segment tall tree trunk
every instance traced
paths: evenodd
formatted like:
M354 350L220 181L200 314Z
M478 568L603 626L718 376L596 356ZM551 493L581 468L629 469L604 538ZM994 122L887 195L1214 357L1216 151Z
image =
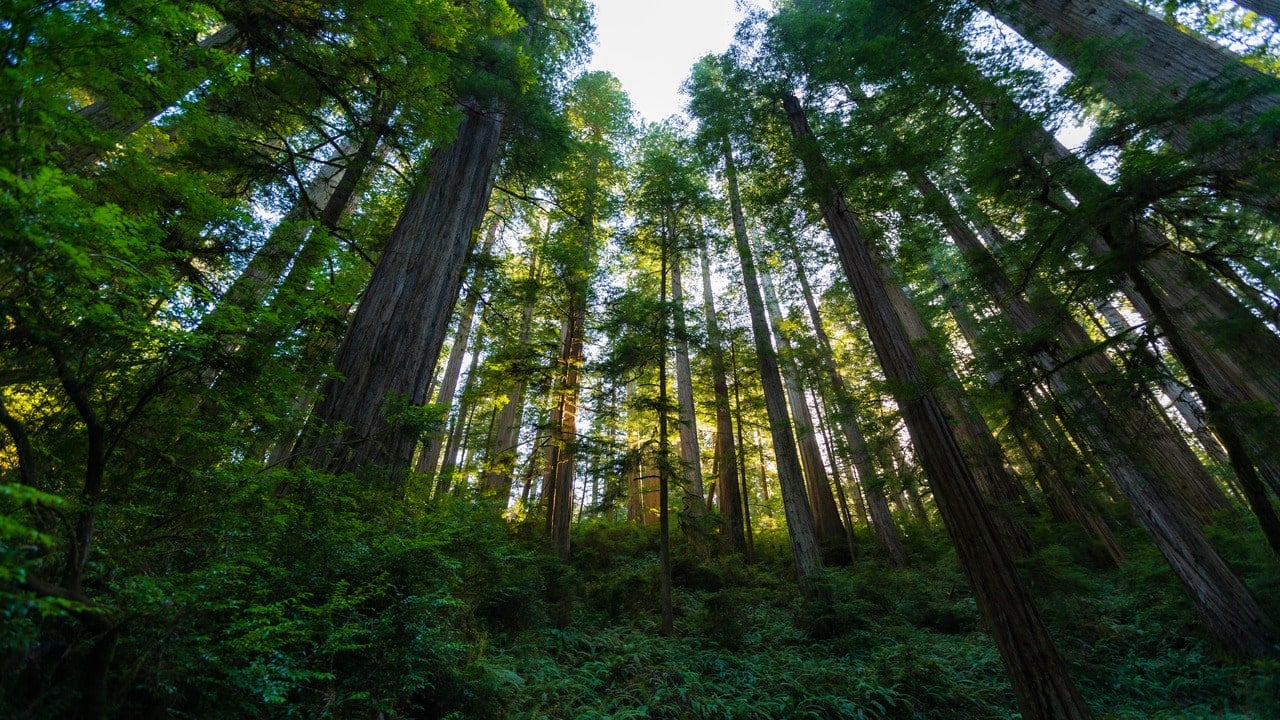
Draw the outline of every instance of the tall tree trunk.
M1067 664L1054 646L1033 599L1019 577L1014 559L979 491L978 482L951 429L951 422L929 387L917 356L889 297L876 260L818 148L798 99L788 95L783 101L805 171L833 238L868 332L889 382L897 388L898 402L917 453L930 479L934 495L973 592L980 612L1004 662L1024 717L1035 720L1056 720L1091 717L1091 713L1070 678Z
M683 495L682 508L695 536L702 533L700 519L705 513L700 451L698 441L688 341L684 320L684 299L679 255L676 255L670 265L671 295L674 315L672 324L675 348L677 395L679 414L680 458Z
M662 247L659 279L660 283L660 322L659 335L658 458L657 462L659 489L658 509L659 515L660 593L661 617L661 632L664 636L673 634L672 571L670 547L669 492L672 464L668 418L668 342L670 323L667 302L667 290L669 259L669 244L664 242Z
M858 477L858 484L866 495L871 524L878 543L896 566L904 566L906 557L900 534L893 522L884 493L884 481L875 468L862 431L857 419L857 412L843 377L835 364L833 348L822 321L811 285L796 243L789 243L792 250L791 256L817 341L819 354L833 391L839 422Z
M461 284L463 268L490 197L495 164L501 145L502 113L467 107L454 141L433 151L419 188L412 193L380 259L339 350L335 364L338 375L328 382L315 412L315 435L304 440L312 464L339 473L375 466L393 485L398 485L411 460L418 433L399 416L426 403L427 391Z
M298 217L299 221L314 214L314 225L296 236L286 227L280 245L274 245L275 235L255 255L251 265L265 252L263 262L251 273L248 267L244 274L250 278L243 290L228 289L218 306L200 325L216 332L225 324L235 325L234 311L244 312L266 300L266 310L244 336L240 345L240 357L269 357L271 348L299 327L305 316L305 304L301 302L313 273L322 261L329 248L326 240L339 231L341 221L351 209L373 166L394 104L382 101L362 132L358 146L334 176L332 190L326 182L323 191L310 195L313 202L323 197L325 202L316 204ZM238 387L251 387L260 376L265 364L257 361L251 368L239 367L235 373L222 373L217 377L216 387L231 383ZM230 303L232 318L226 318L223 303ZM332 357L333 348L328 348L326 362ZM315 387L309 383L303 387L308 392ZM291 446L281 454L287 456Z
M731 208L736 246L741 264L764 395L790 541L798 578L802 581L823 567L813 520L806 497L804 478L792 433L782 381L765 314L764 302L757 277L738 188L737 173L729 141L726 137L721 142L725 177Z
M470 285L465 297L451 348L434 402L447 408L452 409L463 362L468 348L476 310L484 291L485 283L485 265L479 262L473 272ZM439 466L443 434L437 431L428 433L416 464L416 472L427 475L434 474ZM499 231L500 221L495 219L490 225L482 245L475 257L487 255L492 249Z
M586 305L585 287L571 289L568 312L563 328L561 353L562 373L559 382L559 400L552 416L552 434L547 474L544 486L543 504L547 509L547 527L549 536L562 560L568 560L570 551L570 522L572 518L573 492L577 451L577 419L579 403L581 370L584 360Z
M527 375L526 368L519 367L497 422L497 427L489 458L489 467L485 475L485 482L488 489L504 506L511 491L512 477L515 468L519 438L522 422ZM539 267L536 255L531 261L528 278L524 290L524 298L517 344L517 358L523 358L529 347L536 296Z
M723 524L723 531L731 547L740 553L745 553L746 545L742 507L744 485L740 485L738 472L739 464L735 444L723 348L723 339L715 309L706 239L699 246L699 253L705 322L707 336L706 349L710 361L716 416L716 434L715 455L717 483L719 490L719 508Z
M766 263L762 262L759 271L767 311L770 317L774 339L779 350L779 366L791 411L791 417L806 483L810 510L813 516L819 541L827 549L839 548L847 539L823 462L815 431L811 412L800 384L794 350L787 335L782 329L784 322L771 275Z
M1097 89L1104 97L1122 108L1140 114L1155 102L1178 103L1182 112L1163 112L1164 120L1158 130L1179 150L1188 151L1230 178L1250 184L1258 161L1273 154L1278 132L1276 124L1242 135L1238 129L1280 110L1280 81L1247 65L1229 51L1188 34L1125 0L980 0L980 4ZM1196 132L1196 121L1214 121L1214 132ZM1272 209L1280 208L1280 201L1274 195L1258 198ZM1231 137L1223 147L1220 136ZM1267 193L1265 188L1253 188L1254 192Z

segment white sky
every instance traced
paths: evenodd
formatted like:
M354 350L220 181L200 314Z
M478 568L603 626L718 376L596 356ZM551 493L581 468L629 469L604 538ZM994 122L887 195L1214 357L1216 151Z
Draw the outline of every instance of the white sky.
M679 93L679 87L687 77L694 62L704 54L723 52L729 47L738 17L734 0L594 0L596 11L597 40L590 69L611 71L617 77L631 98L635 111L647 120L655 122L682 111L685 100Z

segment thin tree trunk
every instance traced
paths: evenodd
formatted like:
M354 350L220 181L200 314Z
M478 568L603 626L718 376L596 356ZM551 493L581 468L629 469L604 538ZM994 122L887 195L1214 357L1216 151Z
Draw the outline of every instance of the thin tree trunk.
M95 127L102 134L99 142L72 147L64 151L60 165L64 170L75 171L97 160L103 151L122 141L149 123L177 102L188 92L201 83L204 79L192 79L189 87L172 88L182 79L162 74L145 84L145 92L153 96L142 98L132 98L135 106L122 110L105 99L80 108L75 114ZM200 55L210 50L221 50L230 55L239 53L243 47L241 32L234 26L228 23L198 42L188 57L189 66L200 62Z
M426 392L460 288L464 265L491 194L494 167L501 145L502 114L467 107L455 140L433 151L420 188L412 193L367 286L335 360L337 376L328 382L314 416L320 425L306 443L311 464L339 473L375 467L392 485L398 485L410 463L418 437L412 425L396 417L426 403Z
M674 315L672 324L675 348L677 396L679 411L680 458L683 495L683 513L688 516L695 537L702 533L700 519L705 513L700 451L698 442L687 332L684 321L684 300L679 256L675 256L670 267L671 295Z
M661 250L660 287L660 303L659 354L658 440L659 454L657 462L659 489L658 509L659 513L660 596L661 614L661 634L673 635L672 572L670 546L669 491L672 463L668 422L668 377L667 364L669 323L667 304L668 260L668 244L664 243Z
M1056 720L1091 717L1089 709L1070 679L1067 663L1055 648L1034 601L1017 572L1014 559L978 489L978 482L952 431L946 413L929 388L918 358L888 295L878 263L862 234L857 220L832 181L831 172L820 153L797 98L787 95L783 100L803 165L836 245L862 317L889 382L898 389L898 402L917 452L931 480L934 495L976 599L979 610L1006 666L1023 716L1033 720Z
M740 484L738 469L740 465L735 444L723 348L723 339L715 309L711 281L710 263L707 250L707 242L704 237L699 247L704 316L707 335L706 350L710 361L716 416L716 435L715 456L717 484L719 488L719 507L723 524L723 531L731 547L739 553L746 553L746 543L742 508L745 484ZM738 437L738 448L742 442Z
M817 392L813 392L814 407L826 452L831 464L831 478L833 482L838 505L843 524L844 533L851 562L858 557L856 536L854 522L841 478L837 455L833 444L831 427L828 421L828 412L825 407L825 400L819 396Z
M815 432L812 416L799 381L794 350L786 333L782 330L784 322L771 274L764 262L758 267L765 303L773 331L774 340L779 350L779 366L791 411L791 417L805 478L810 510L813 516L819 541L826 549L837 548L847 539L822 459Z
M434 402L452 409L463 362L470 342L475 313L485 289L485 267L482 263L476 265L462 308L451 348ZM434 474L439 466L443 436L442 432L430 432L426 437L415 468L416 472L426 475ZM493 247L499 232L500 221L495 219L490 225L477 257L487 255Z
M877 541L895 565L902 566L906 563L905 550L884 496L884 480L876 471L862 431L857 419L856 409L844 380L835 363L833 349L819 312L814 294L796 244L790 243L792 259L818 345L818 350L833 391L840 425L858 477L858 484L865 493L872 526Z
M577 449L577 421L580 387L580 376L584 355L586 302L585 287L571 291L570 304L563 330L561 356L563 369L559 385L559 402L553 414L552 441L549 451L548 473L544 485L546 496L542 500L548 511L547 526L551 540L562 560L568 560L570 551L570 521L572 517L573 494Z
M519 368L497 422L497 429L490 453L489 466L485 476L485 483L491 493L505 504L511 491L512 475L517 459L517 452L521 427L527 376L524 368ZM517 345L517 357L523 358L529 348L536 297L539 267L536 255L531 262L525 292Z
M806 497L804 478L796 448L787 411L785 394L771 337L748 237L738 189L736 169L729 141L726 137L722 142L725 178L730 201L736 245L742 268L761 378L780 483L789 536L798 578L802 581L822 568L822 563L812 517Z

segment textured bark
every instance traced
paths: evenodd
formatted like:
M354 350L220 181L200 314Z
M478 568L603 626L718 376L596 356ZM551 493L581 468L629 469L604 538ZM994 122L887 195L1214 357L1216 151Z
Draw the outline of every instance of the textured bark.
M1032 551L1032 543L1026 528L1019 516L1022 511L1031 516L1038 513L1025 487L1008 469L1004 453L985 420L964 394L949 362L930 340L928 330L914 304L898 282L890 267L869 248L877 264L886 297L893 307L917 357L933 371L944 373L951 382L939 383L926 372L921 377L950 420L950 426L981 492L994 509L993 516L1002 534L1017 552L1024 555Z
M673 310L673 328L677 393L679 412L680 462L683 496L682 503L683 513L691 518L701 518L705 513L700 451L698 442L688 340L684 322L684 299L679 257L671 263L670 273Z
M801 385L794 350L787 335L782 329L784 322L770 271L763 263L758 269L766 306L779 354L779 366L791 411L791 417L805 478L810 510L813 516L818 539L825 549L837 548L846 541L846 534L836 505L815 432L813 419Z
M1195 126L1198 121L1222 122L1221 129L1232 130L1280 110L1280 81L1251 68L1227 50L1183 32L1125 0L980 0L981 5L1092 85L1108 100L1132 112L1141 113L1155 102L1180 103L1178 111L1164 113L1168 118L1157 129L1179 150L1195 152L1214 169L1245 178L1253 172L1246 168L1266 156L1274 157L1278 128L1273 122L1265 131L1235 137L1223 148L1214 132L1197 135ZM1268 206L1277 207L1276 197L1262 199Z
M1035 602L1018 575L1014 559L978 489L978 482L951 430L951 422L930 389L914 349L888 295L878 263L819 150L797 98L786 95L783 102L810 186L825 218L857 302L858 309L888 380L895 388L898 402L916 451L931 481L934 496L973 592L979 610L1003 660L1023 716L1033 720L1055 720L1090 717L1090 711L1070 679L1067 664L1053 644Z
M411 461L418 433L394 416L400 407L415 408L426 403L426 393L461 285L463 267L491 193L494 168L500 147L502 115L467 107L455 140L433 151L419 188L410 196L358 306L335 362L338 376L328 382L314 417L322 426L306 444L311 464L336 472L350 472L369 466L381 468L387 479L396 485Z
M892 519L884 493L884 481L876 470L859 423L853 402L844 380L835 363L830 338L824 327L808 277L796 245L792 244L792 258L811 323L814 330L824 368L832 387L840 425L862 490L867 496L867 509L877 542L896 566L906 565L906 555L899 532Z
M473 272L469 288L463 302L452 345L434 402L452 409L463 362L468 348L471 344L471 333L476 311L484 291L485 281L484 265L479 265ZM444 434L438 431L428 433L415 468L416 472L429 475L435 473L440 463ZM478 255L488 254L498 236L499 222L495 221L490 226Z
M1082 225L1079 231L1091 253L1104 262L1123 261L1126 271L1137 278L1118 277L1118 282L1139 315L1162 331L1175 357L1193 379L1192 386L1210 409L1207 421L1227 448L1232 467L1248 478L1252 468L1273 493L1280 493L1280 446L1272 441L1280 429L1280 337L1192 260L1172 247L1156 228L1142 220L1135 224L1113 218L1106 207L1115 190L1072 154L987 81L975 77L966 90L977 98L973 104L996 129L1020 129L1023 155L1028 165L1043 164L1046 177L1066 188L1081 203ZM1156 317L1154 306L1163 307L1163 321Z
M747 551L742 508L744 486L739 479L737 449L735 445L722 336L715 310L711 281L710 265L705 238L699 248L704 313L707 336L706 349L710 361L716 416L716 434L715 457L719 504L724 533L731 547L741 554Z
M812 515L807 502L804 477L792 433L778 361L771 340L771 333L765 315L764 303L756 273L738 189L736 168L728 139L723 139L722 152L725 168L725 178L730 201L736 245L742 268L759 368L764 394L790 541L798 578L803 580L822 568L822 563Z

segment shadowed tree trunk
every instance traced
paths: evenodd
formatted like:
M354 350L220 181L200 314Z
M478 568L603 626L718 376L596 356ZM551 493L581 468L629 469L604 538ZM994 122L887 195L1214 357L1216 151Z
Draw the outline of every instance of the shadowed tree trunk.
M838 548L847 540L819 447L812 415L799 380L794 351L787 335L783 330L784 321L778 301L771 274L766 265L762 262L759 273L766 306L779 352L780 370L791 410L791 417L805 478L810 508L819 540L826 549Z
M371 466L380 468L385 479L398 485L411 460L419 433L409 415L426 401L426 393L460 288L464 265L490 197L494 168L501 144L502 114L464 106L464 118L453 141L433 151L419 187L410 196L365 291L337 354L336 376L327 383L315 413L316 428L303 442L311 464L340 474Z
M735 241L742 268L759 368L764 393L789 536L798 578L803 581L822 567L820 552L806 495L804 477L792 433L786 398L766 317L764 303L756 273L738 189L737 172L729 142L726 137L721 144L725 177L732 213Z
M873 531L879 544L896 566L906 565L906 555L898 529L893 522L884 490L884 481L876 471L856 414L856 410L844 380L835 363L832 345L821 318L811 286L796 244L790 242L791 254L810 320L817 339L819 353L832 388L838 414L837 418L846 441L853 465L858 477L858 483L866 497L867 508Z
M917 453L929 477L936 501L984 620L1010 676L1022 715L1032 720L1055 720L1091 717L1089 710L1070 678L1067 664L1054 646L1033 599L1019 577L1013 557L979 491L978 482L952 432L950 420L930 390L916 354L887 293L879 265L821 155L798 100L789 94L782 99L808 180L833 237L861 315L888 380L897 388L898 402Z

